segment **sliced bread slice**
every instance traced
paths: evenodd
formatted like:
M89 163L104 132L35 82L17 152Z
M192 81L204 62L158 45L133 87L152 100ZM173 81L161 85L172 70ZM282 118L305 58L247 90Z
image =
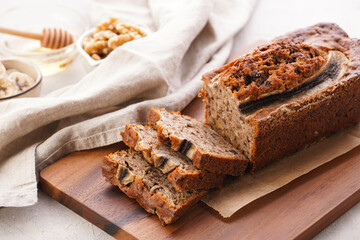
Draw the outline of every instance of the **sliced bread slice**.
M219 187L222 183L225 177L225 174L219 174L211 173L206 170L200 170L193 166L192 161L182 154L159 142L157 135L157 131L148 126L138 125L131 125L127 124L124 131L121 134L126 145L133 148L137 151L141 151L149 163L160 169L163 173L168 174L168 179L177 191L184 192L189 190L202 189L209 189Z
M208 192L204 190L197 190L185 192L178 192L169 181L166 175L156 168L148 163L143 157L141 153L129 148L127 151L115 152L104 157L102 168L102 173L108 182L119 187L127 196L134 199L148 212L153 214L157 214L163 225L171 223L175 221L186 212L186 210L199 201L201 197L205 195Z
M194 166L201 169L205 169L212 173L223 174L227 174L235 176L241 175L245 172L249 162L247 158L208 125L205 124L188 116L182 115L179 113L170 113L163 109L158 109L152 108L149 113L149 124L158 131L159 140L166 144L170 144L173 149L182 153L192 160Z

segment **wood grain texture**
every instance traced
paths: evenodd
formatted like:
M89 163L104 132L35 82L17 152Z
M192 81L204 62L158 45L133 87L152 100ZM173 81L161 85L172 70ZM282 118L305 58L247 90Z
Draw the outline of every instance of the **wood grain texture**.
M101 162L105 154L124 148L121 143L97 149L73 153L56 162L43 170L40 174L40 184L43 191L78 214L118 239L265 239L307 239L311 238L354 205L360 201L360 146L328 163L299 178L274 192L259 199L240 210L230 218L224 219L213 210L201 202L196 205L174 224L164 227L160 223L156 216L146 213L134 200L130 199L117 188L104 181L101 172ZM203 103L198 99L191 103L184 113L197 118L203 116Z

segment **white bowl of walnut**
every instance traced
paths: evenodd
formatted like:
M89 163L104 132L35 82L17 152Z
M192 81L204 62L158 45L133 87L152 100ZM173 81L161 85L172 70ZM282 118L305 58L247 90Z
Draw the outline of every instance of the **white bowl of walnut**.
M142 27L126 23L116 18L110 18L110 20L106 21L87 31L81 35L77 42L77 48L81 55L86 67L89 71L93 69L98 65L115 49L121 46L126 43L146 36L148 31L147 31Z
M17 98L30 97L36 97L40 96L42 77L40 69L34 64L26 60L13 58L11 59L4 59L0 61L0 102L6 100Z

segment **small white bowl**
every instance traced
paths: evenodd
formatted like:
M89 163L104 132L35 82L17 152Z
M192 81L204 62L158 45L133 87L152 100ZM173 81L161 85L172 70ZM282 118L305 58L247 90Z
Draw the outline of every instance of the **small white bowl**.
M1 98L0 97L0 102L6 100L17 98L32 97L36 97L40 96L42 80L42 75L40 69L34 64L26 60L16 58L13 58L9 59L2 59L1 61L3 65L4 65L6 69L10 69L14 68L20 72L27 74L36 80L34 85L32 86L28 89L22 92L9 96Z
M92 70L105 60L104 59L98 60L93 59L84 49L83 47L83 43L85 38L91 37L92 33L94 32L96 28L91 28L83 33L78 39L76 43L76 46L81 56L82 61L86 69L86 71L90 72ZM137 27L141 29L146 35L145 37L149 35L150 34L150 30L142 26L140 26L136 24L130 24ZM135 41L137 40L132 40ZM133 41L128 41L131 42Z

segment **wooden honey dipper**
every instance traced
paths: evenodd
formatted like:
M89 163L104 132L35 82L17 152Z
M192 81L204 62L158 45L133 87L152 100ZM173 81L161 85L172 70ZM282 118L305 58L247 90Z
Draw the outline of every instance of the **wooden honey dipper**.
M65 30L58 28L44 28L42 34L22 31L11 29L0 27L0 33L4 33L32 39L39 40L41 41L41 46L46 48L57 49L67 46L73 43L74 41L72 34L71 34Z

